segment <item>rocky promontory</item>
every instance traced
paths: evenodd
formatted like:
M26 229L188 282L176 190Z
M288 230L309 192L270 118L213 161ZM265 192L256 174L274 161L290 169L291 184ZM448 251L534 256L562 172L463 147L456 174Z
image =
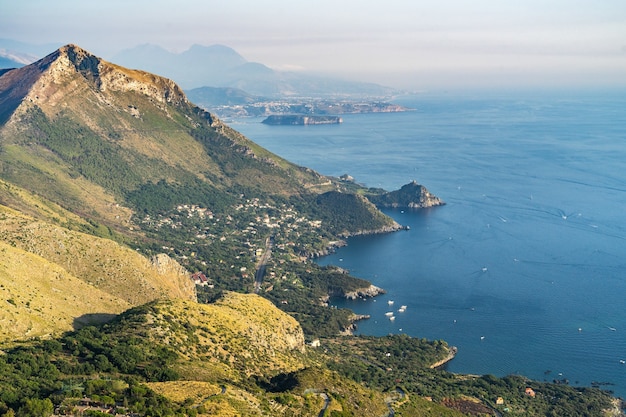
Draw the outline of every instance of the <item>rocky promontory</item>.
M419 184L415 181L403 186L398 190L377 195L368 196L368 199L378 207L389 208L409 208L414 209L421 208L425 208L443 205L446 204L442 200L428 191L424 186Z
M369 298L374 297L381 294L385 294L387 292L381 288L374 285L370 285L369 287L365 288L358 289L345 293L343 296L347 299L353 300L359 298Z

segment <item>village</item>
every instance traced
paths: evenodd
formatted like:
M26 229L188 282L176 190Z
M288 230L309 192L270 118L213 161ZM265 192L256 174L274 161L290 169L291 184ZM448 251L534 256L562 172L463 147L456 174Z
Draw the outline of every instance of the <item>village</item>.
M146 215L138 222L140 227L148 231L161 232L165 230L175 238L170 240L179 243L178 247L164 246L158 248L176 258L179 262L192 271L192 279L198 285L213 288L218 280L228 277L236 277L250 284L253 283L256 263L261 259L266 249L266 239L273 235L273 264L278 265L294 259L304 261L310 253L316 252L328 245L320 235L319 230L322 225L321 220L310 220L298 212L294 207L284 204L277 206L261 202L257 197L239 202L227 214L218 214L203 206L182 204L175 207L172 211L155 216ZM278 272L268 271L272 279ZM288 277L281 275L284 280Z

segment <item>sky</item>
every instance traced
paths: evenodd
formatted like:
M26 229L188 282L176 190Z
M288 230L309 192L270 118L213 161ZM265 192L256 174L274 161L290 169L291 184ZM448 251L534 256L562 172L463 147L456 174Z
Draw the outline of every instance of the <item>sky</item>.
M39 44L55 42L61 44L74 43L105 59L110 59L119 51L148 43L158 45L174 52L182 52L194 44L206 45L221 44L233 48L249 61L259 62L275 69L312 72L407 89L428 89L461 87L562 86L626 86L626 0L416 0L192 0L0 0L0 38Z

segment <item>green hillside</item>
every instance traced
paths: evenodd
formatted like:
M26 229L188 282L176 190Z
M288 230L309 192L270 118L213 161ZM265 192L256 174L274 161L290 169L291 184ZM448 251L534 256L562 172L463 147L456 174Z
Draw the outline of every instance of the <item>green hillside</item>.
M30 202L5 190L7 205L42 220L75 230L115 240L137 250L149 259L164 253L192 272L207 274L215 290L201 296L208 300L221 290L253 291L258 251L265 251L265 242L271 236L276 243L270 272L264 280L262 290L267 290L291 273L291 265L325 249L342 235L396 227L393 221L379 212L370 202L347 191L342 183L305 168L294 165L260 147L188 101L180 88L170 80L137 70L130 70L102 60L73 45L68 45L31 65L5 73L0 79L0 102L5 123L0 129L0 178L6 185L38 197L47 210L32 209ZM324 287L302 291L301 277L288 280L292 289L310 302L300 310L309 313L328 292ZM341 317L339 326L349 325L347 312L332 313Z

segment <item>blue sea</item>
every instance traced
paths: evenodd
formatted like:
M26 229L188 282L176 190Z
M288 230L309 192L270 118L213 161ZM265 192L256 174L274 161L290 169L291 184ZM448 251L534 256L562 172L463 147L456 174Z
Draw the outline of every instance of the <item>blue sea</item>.
M594 381L626 398L626 286L626 90L486 93L429 93L397 98L395 102L415 109L402 113L343 115L342 125L300 126L266 126L257 119L232 120L232 126L260 145L293 162L332 176L348 174L361 184L393 190L415 179L448 204L425 210L386 210L387 214L411 230L382 235L350 238L348 246L322 259L318 263L338 265L388 291L375 299L350 301L334 300L335 304L372 317L358 323L358 333L372 335L396 333L443 340L459 348L457 357L446 366L451 372L502 376L515 373L541 381L568 380L571 385L590 386ZM395 321L389 320L385 312L393 312Z

